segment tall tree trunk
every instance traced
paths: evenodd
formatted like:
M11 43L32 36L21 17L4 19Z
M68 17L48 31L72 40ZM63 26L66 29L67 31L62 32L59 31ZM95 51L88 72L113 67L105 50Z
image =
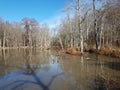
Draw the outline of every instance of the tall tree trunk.
M0 49L1 47L1 38L0 40Z
M101 24L101 28L100 35L100 44L99 42L100 49L102 45L102 41L103 31L103 24Z
M98 45L99 47L98 42L98 37L97 24L96 14L95 1L97 0L93 0L93 7L94 19L94 36L96 48L97 51L98 49Z
M59 40L62 50L64 50L61 38L59 36Z
M81 21L80 17L81 19L80 14L80 0L77 0L77 10L78 22L78 29L79 33L80 45L80 50L82 54L83 52L83 32L81 28Z
M83 40L82 29L81 32L81 51L83 54Z
M72 35L70 35L70 45L71 49L73 46L73 42Z
M75 41L73 36L73 47L75 47Z
M3 47L2 45L3 49L5 46L5 42L6 36L5 31L3 31Z

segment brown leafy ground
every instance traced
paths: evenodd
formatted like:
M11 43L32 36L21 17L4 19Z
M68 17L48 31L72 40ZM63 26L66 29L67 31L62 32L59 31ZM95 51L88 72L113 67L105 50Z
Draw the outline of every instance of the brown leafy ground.
M120 49L116 48L103 48L99 50L98 53L98 54L103 55L109 56L116 57L120 58Z
M78 48L68 48L66 51L67 54L76 55L83 55L83 53L82 53L78 50L76 49Z
M103 55L108 56L120 58L120 47L103 47L98 50L98 51L94 48L96 47L88 47L90 48L86 50L86 52L95 53L100 54L98 55Z

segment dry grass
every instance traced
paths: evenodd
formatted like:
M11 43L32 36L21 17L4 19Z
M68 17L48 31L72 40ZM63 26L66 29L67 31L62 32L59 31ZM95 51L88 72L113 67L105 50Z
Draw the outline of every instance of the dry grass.
M90 49L86 52L95 53L102 55L110 56L120 58L120 48L116 47L103 47L99 50L98 51L94 48L96 47L90 47L92 48L88 48Z
M98 52L98 54L103 55L109 56L116 57L120 58L120 49L118 48L101 48Z
M82 53L75 48L68 48L66 51L67 54L76 55L83 55L83 53Z

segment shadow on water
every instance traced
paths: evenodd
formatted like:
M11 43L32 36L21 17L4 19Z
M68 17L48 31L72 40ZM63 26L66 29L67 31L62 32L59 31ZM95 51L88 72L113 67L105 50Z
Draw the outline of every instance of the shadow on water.
M118 60L117 62L113 60L112 61L108 60L110 61L104 61L103 63L104 57L103 59L99 57L101 56L97 55L99 54L95 54L94 57L94 61L97 61L93 63L89 63L89 65L103 66L108 67L108 68L120 71L120 62ZM91 61L93 61L92 59ZM89 62L90 62L90 61L89 60Z
M90 66L95 66L96 67L95 72L95 76L94 74L95 80L95 90L120 90L120 85L119 81L120 77L118 76L115 75L117 74L110 74L112 73L106 70L104 70L109 68L109 70L113 69L115 72L115 70L120 71L120 62L117 61L117 62L113 60L112 63L109 59L109 61L104 61L104 58L103 58L98 55L94 55L95 57L95 58L94 62L90 61L87 61L90 63L86 63Z
M106 62L106 64L105 62L106 66L110 68L115 70L119 70L120 72L120 62Z
M26 49L25 51L26 51L25 55L26 53L25 57L26 55L25 63L25 67L22 71L24 76L25 75L28 76L32 76L32 78L36 81L26 80L18 80L14 81L11 83L4 86L0 87L0 90L7 90L5 89L13 85L15 85L10 89L8 90L17 90L23 86L23 85L28 84L32 84L37 85L41 88L43 89L41 90L51 90L49 88L54 80L59 76L65 74L62 72L60 73L52 76L47 85L44 84L38 76L37 77L36 70L38 68L35 68L30 65L30 61L31 57L30 56L30 51L31 53L30 49Z
M96 54L89 54L85 56L80 57L72 56L53 56L55 55L50 53L50 58L48 53L46 53L40 52L32 49L32 50L28 48L26 49L21 50L21 52L20 53L15 52L14 52L11 54L10 55L11 51L7 51L9 52L2 51L0 54L1 55L3 56L1 61L0 66L1 72L5 73L1 79L0 84L0 90L34 90L33 88L35 88L35 90L50 90L55 90L53 89L57 90L58 88L64 90L120 90L120 85L119 81L120 76L119 75L120 65L119 61L112 59L110 61L108 57L107 59ZM9 56L15 55L15 53L18 54L14 57L12 58L7 57ZM19 55L21 58L17 60L19 62L15 62ZM66 80L65 81L61 81L61 76L62 74L62 79ZM60 67L61 70L60 71L58 67ZM90 57L88 58L86 60L86 57ZM10 59L8 60L7 58L8 58ZM19 54L21 53L22 52L22 54ZM4 54L7 53L9 54ZM46 78L44 77L47 76ZM8 72L7 70L8 68ZM6 69L6 73L5 71ZM51 75L52 73L52 77ZM14 77L15 75L15 79Z
M56 78L60 75L64 74L65 73L60 73L53 76L51 78L48 84L46 85L41 81L39 77L35 74L33 70L31 68L31 73L30 74L26 74L32 76L35 81L25 80L18 80L11 83L7 85L0 87L0 90L2 89L3 90L7 90L5 88L9 87L11 85L15 84L15 86L10 89L11 90L19 90L17 89L21 87L25 84L34 84L40 86L41 89L42 87L42 90L49 90L50 85L51 85L55 78ZM18 85L16 85L16 84L17 84Z
M96 81L96 90L120 90L120 87L118 82L117 82L113 79L109 78L111 76L107 76L109 77L107 78L103 78L103 76L97 76Z
M119 71L120 71L120 62L110 62L100 63L97 62L93 63L89 63L89 65L104 66L107 67L111 69L113 69Z

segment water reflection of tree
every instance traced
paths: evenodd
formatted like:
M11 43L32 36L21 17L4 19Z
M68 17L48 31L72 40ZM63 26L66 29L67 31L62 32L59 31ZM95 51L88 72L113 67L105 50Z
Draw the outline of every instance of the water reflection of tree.
M6 54L5 49L0 50L2 51L2 60L4 63L5 66L6 64Z
M30 74L34 71L33 66L32 68L30 64L31 58L31 54L32 50L28 48L26 48L25 51L25 57L24 61L25 59L25 64L24 73L26 74Z
M97 69L96 84L96 88L104 90L116 90L120 89L119 83L120 85L119 80L116 79L119 77L113 76L118 74L114 74L114 71L108 69L111 69L105 66L108 66L106 65L110 63L107 62L108 63L104 62L103 63L103 59L105 59L105 57L99 56L97 55L98 62L97 65L98 68ZM108 61L110 62L110 60Z
M5 85L1 87L0 86L0 90L2 89L3 90L7 90L5 89L9 88L9 90L17 90L22 88L22 86L26 84L37 85L41 88L43 89L41 90L50 90L50 87L53 81L59 76L65 74L62 72L52 76L48 83L46 84L43 83L37 74L36 69L37 71L37 67L36 66L31 64L32 59L31 58L32 54L32 50L28 48L26 50L25 48L24 59L25 59L24 62L25 64L23 69L22 69L23 71L23 75L27 75L29 78L29 76L33 78L33 80L26 80L25 78L18 80L12 82L12 83Z
M68 59L63 61L65 62L62 62L62 69L64 69L64 71L68 74L68 78L73 78L71 82L70 80L70 82L72 85L71 89L72 88L75 90L87 90L88 89L87 85L88 87L87 76L87 72L88 74L87 69L87 67L85 63L87 62L85 61L83 56L70 56L64 59ZM59 60L62 61L64 60Z
M6 65L6 60L5 53L5 49L1 49L3 50L0 50L0 76L2 76L6 71L5 67Z

